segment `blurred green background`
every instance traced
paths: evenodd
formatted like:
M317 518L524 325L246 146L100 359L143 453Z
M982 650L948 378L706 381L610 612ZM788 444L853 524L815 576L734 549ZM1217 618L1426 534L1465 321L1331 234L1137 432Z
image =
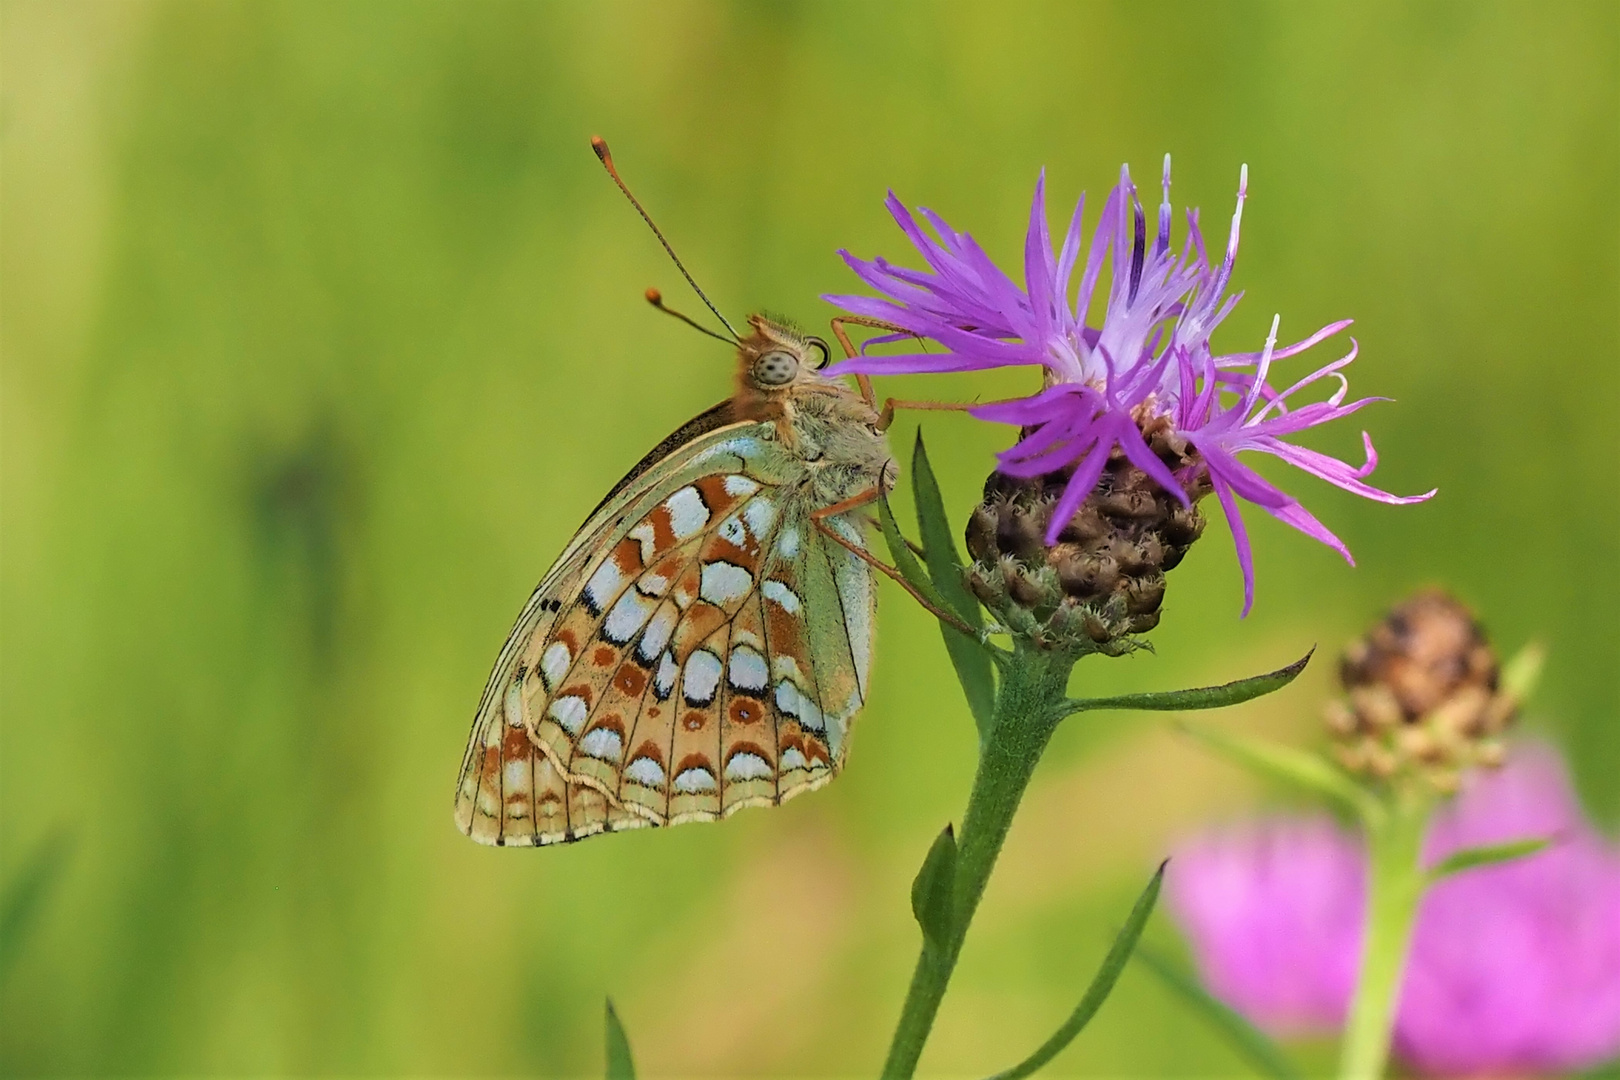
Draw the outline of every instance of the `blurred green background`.
M1242 162L1253 178L1236 283L1249 294L1216 343L1257 348L1274 311L1292 338L1349 314L1362 347L1352 388L1399 399L1361 414L1381 449L1384 487L1441 494L1412 510L1368 504L1304 477L1282 477L1358 554L1359 569L1256 513L1258 602L1246 622L1228 533L1218 522L1173 577L1155 654L1082 665L1088 691L1165 688L1233 678L1340 645L1410 587L1444 581L1476 605L1505 649L1539 637L1552 656L1532 722L1570 749L1589 805L1611 822L1620 808L1620 513L1614 483L1620 398L1620 23L1614 3L1231 4L499 3L118 3L4 4L0 592L0 881L15 881L38 850L66 853L30 934L4 959L0 1059L6 1073L588 1074L600 1069L602 995L614 994L647 1075L870 1074L880 1061L917 946L906 889L930 838L965 803L974 739L931 620L885 585L875 686L848 773L824 793L720 825L635 833L541 853L477 848L450 823L451 790L475 700L514 613L587 510L647 447L728 391L729 356L641 302L646 285L697 306L587 148L596 131L717 302L734 317L763 306L820 325L832 312L817 296L854 284L835 248L914 261L880 205L887 188L937 209L1016 269L1035 172L1046 165L1055 218L1083 188L1099 196L1127 160L1150 190L1163 152L1175 154L1175 194L1223 235ZM1067 1012L1151 867L1188 829L1273 798L1138 715L1071 721L1042 765L945 1006L924 1070L979 1075L1024 1056ZM1134 971L1053 1073L1158 1076L1243 1073L1244 1065L1144 973ZM925 426L959 521L1007 431L935 416ZM1308 742L1334 666L1321 661L1290 690L1219 718L1234 727ZM1029 385L1020 374L891 382L892 393L990 397ZM1350 426L1313 444L1354 455Z

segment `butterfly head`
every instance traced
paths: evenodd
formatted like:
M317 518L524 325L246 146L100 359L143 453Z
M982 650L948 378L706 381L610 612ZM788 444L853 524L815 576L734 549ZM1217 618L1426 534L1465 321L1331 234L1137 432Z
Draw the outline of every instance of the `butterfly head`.
M755 314L748 320L754 332L740 341L738 347L739 381L745 389L767 395L784 392L799 382L823 380L816 372L827 365L831 357L829 346L820 338L802 333L783 320Z

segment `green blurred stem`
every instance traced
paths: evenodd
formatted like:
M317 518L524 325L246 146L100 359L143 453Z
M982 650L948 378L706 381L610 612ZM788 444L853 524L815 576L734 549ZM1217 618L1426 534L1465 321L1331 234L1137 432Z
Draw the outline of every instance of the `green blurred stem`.
M1343 1041L1340 1075L1343 1080L1381 1080L1386 1069L1399 992L1415 919L1428 880L1420 861L1422 839L1432 803L1426 798L1412 796L1382 804L1383 813L1363 815L1369 855L1368 914L1359 979Z
M1069 673L1076 659L1071 655L1053 655L1018 641L1014 654L1003 667L993 720L984 745L961 829L953 888L952 918L947 937L937 946L923 946L882 1074L888 1080L905 1080L913 1075L960 953L962 943L1034 769L1062 715Z

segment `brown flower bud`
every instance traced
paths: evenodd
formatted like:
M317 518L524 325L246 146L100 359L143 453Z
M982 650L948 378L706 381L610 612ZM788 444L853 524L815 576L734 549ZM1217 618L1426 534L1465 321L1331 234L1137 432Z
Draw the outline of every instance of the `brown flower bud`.
M1157 626L1166 587L1165 571L1177 565L1205 528L1197 507L1186 507L1115 449L1091 495L1062 527L1054 545L1044 543L1056 505L1074 472L1073 466L1030 480L993 472L986 483L983 501L971 515L966 532L967 548L974 562L968 573L969 587L1007 627L1034 626L1055 645L1118 654L1135 647L1130 638ZM1186 446L1177 448L1165 437L1148 440L1170 468L1191 478L1189 495L1197 499L1210 491L1198 460ZM1019 587L1008 573L1011 566L1022 576L1040 570L1056 592ZM1060 604L1076 610L1060 616Z
M1489 740L1509 723L1516 706L1498 687L1499 665L1481 627L1464 605L1439 590L1424 590L1394 609L1363 638L1346 648L1339 669L1347 698L1328 705L1325 724L1338 745L1337 757L1348 770L1382 779L1408 775L1422 778L1438 792L1454 791L1460 770L1471 765L1496 765L1501 759L1501 745Z

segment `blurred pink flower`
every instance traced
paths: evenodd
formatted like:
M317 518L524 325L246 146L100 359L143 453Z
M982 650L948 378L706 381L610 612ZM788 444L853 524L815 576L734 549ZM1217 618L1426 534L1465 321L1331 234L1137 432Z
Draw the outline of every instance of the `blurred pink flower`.
M1461 848L1538 837L1554 838L1551 848L1512 863L1467 871L1432 888L1421 907L1398 1009L1394 1046L1398 1056L1425 1074L1462 1075L1508 1071L1553 1072L1588 1067L1620 1053L1620 852L1584 820L1558 754L1544 745L1527 744L1499 771L1473 775L1457 799L1435 816L1424 848L1430 864ZM1358 838L1325 818L1267 820L1243 831L1207 835L1186 845L1172 861L1166 883L1172 913L1187 934L1203 979L1216 995L1274 1034L1341 1027L1355 983L1364 911L1365 857Z

